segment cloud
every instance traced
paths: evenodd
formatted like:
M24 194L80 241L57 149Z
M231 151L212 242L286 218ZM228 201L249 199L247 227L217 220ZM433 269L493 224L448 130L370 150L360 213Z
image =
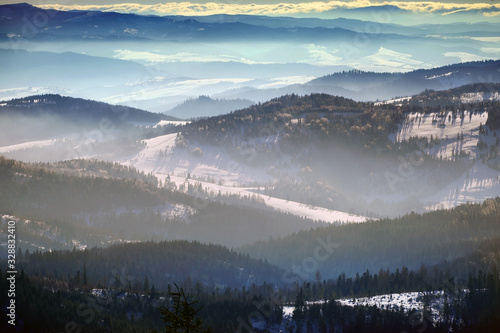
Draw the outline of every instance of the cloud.
M496 53L500 54L500 48L490 48L484 47L479 50L485 53Z
M353 63L352 66L361 69L372 71L386 71L389 69L394 72L409 71L419 68L427 68L432 66L416 59L413 59L412 55L380 47L377 53L362 58L362 60L358 63Z
M488 12L482 13L486 16L489 17L494 17L500 15L500 11L495 11L497 12Z
M338 53L338 49L331 52L328 52L326 47L312 44L308 44L303 46L307 51L310 58L304 61L299 62L307 63L315 65L323 66L338 65L343 58L333 55L334 53Z
M103 98L102 101L116 104L130 101L149 100L147 99L163 98L167 96L176 96L181 95L194 96L198 96L201 94L208 94L212 93L209 87L213 86L222 85L223 88L214 90L216 91L239 87L241 84L245 84L253 80L252 79L244 78L214 78L210 79L197 79L174 81L164 83L160 81L155 84L146 85L146 82L130 85L133 87L129 92Z
M289 76L285 77L280 77L272 78L270 83L268 83L257 86L258 89L266 89L279 88L290 85L297 84L303 84L312 80L316 78L317 77L311 76Z
M216 3L212 2L202 4L187 2L174 2L161 4L147 5L132 3L101 5L69 5L51 4L43 5L39 7L63 10L85 10L110 11L124 13L131 13L165 15L187 15L191 16L200 15L231 14L274 15L290 15L306 13L320 13L337 9L355 9L390 5L397 8L415 13L431 13L445 15L460 12L480 11L486 16L495 16L500 14L500 4L478 3L451 3L424 1L407 2L397 1L373 2L369 0L355 0L352 1L308 2L299 3L257 4Z
M121 60L144 61L151 63L189 62L200 62L204 63L209 62L238 62L246 64L272 64L269 62L258 62L245 58L226 55L208 55L185 52L180 52L170 55L154 53L143 51L136 51L119 49L114 51L116 53L113 57Z
M455 57L459 58L461 62L481 61L491 59L488 57L486 57L469 53L463 52L447 52L443 54L446 57Z

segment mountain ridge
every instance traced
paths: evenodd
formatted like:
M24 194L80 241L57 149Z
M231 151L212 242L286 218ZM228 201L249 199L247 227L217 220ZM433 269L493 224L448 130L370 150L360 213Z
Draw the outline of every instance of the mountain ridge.
M20 6L14 5L6 5L0 6L0 13L3 21L11 20L13 24L4 24L0 31L3 39L8 39L8 36L21 36L26 34L26 26L19 24L23 17L34 17L41 12L51 18L42 30L31 24L31 39L46 40L59 38L80 40L89 38L98 40L119 39L169 40L174 41L199 39L208 40L224 40L238 38L242 38L259 40L261 35L276 40L288 39L293 40L319 40L331 38L332 34L337 37L344 38L353 38L355 34L353 31L337 27L333 28L305 28L299 27L292 31L285 28L271 28L239 22L229 22L203 23L193 19L188 19L177 21L167 17L102 12L96 11L63 11L43 9L25 4ZM104 28L93 23L103 18ZM92 22L93 30L86 29ZM108 30L109 25L114 28ZM147 21L149 26L144 25Z
M77 119L94 118L100 121L104 117L117 122L127 121L128 122L158 122L161 120L170 120L175 121L180 119L167 115L154 113L126 106L112 105L107 103L80 98L69 97L56 94L46 94L42 95L34 95L0 102L0 115L13 114L17 113L27 116L34 116L42 114L55 114L68 119L73 117Z
M486 60L473 62L458 63L429 69L420 69L404 73L392 72L380 72L353 70L334 73L317 78L303 84L292 85L277 89L259 89L242 93L228 92L217 94L217 97L240 98L246 96L250 99L261 102L265 100L259 96L264 96L268 99L277 97L281 95L295 93L300 94L323 93L342 96L359 101L368 101L387 100L392 98L417 94L427 89L445 90L464 85L478 83L483 83L487 84L500 82L500 60Z

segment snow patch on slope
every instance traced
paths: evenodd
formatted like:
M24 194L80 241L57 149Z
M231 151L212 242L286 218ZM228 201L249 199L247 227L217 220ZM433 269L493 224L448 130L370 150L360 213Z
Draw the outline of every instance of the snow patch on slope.
M379 295L370 297L352 298L341 299L336 301L342 305L351 306L375 306L380 309L395 311L402 310L406 312L413 310L420 312L424 311L425 299L426 297L433 321L437 322L442 320L442 315L444 308L445 295L444 291L434 291L432 292L410 292Z
M468 111L464 111L463 117L450 111L449 112L424 114L422 113L412 113L408 115L406 120L400 125L398 131L390 136L391 141L404 141L414 137L432 139L439 139L439 142L432 147L427 148L426 152L435 157L450 158L456 153L464 152L466 154L470 154L470 158L475 158L477 153L476 149L479 138L479 126L485 124L488 116L487 112ZM457 135L461 137L463 136L463 140L457 140Z
M18 144L11 145L0 147L0 154L12 152L25 149L39 147L44 147L52 145L58 140L55 139L48 139L50 140L45 140L31 141Z
M499 162L494 160L481 160L489 150L479 150L478 142L483 142L490 147L496 145L496 131L489 130L485 124L488 116L487 112L473 111L464 111L463 117L452 112L423 114L419 113L411 113L396 133L391 136L392 141L407 140L414 137L434 139L434 143L427 147L420 147L424 152L437 158L451 159L459 155L466 159L468 164L468 169L459 177L439 191L420 200L428 210L447 209L469 202L481 202L487 199L500 195L500 173L498 169ZM484 132L480 133L481 124L484 128ZM468 97L473 98L479 96L475 94ZM498 166L492 165L496 162Z
M422 200L425 203L428 210L447 209L469 202L481 202L487 199L500 195L500 172L487 166L477 161L473 166L468 169L462 176L438 192Z
M268 206L283 212L319 221L334 222L364 222L368 219L364 217L319 207L267 196L254 192L255 188L247 187L252 183L265 183L274 179L265 168L252 167L238 162L231 158L223 149L209 145L200 145L195 148L199 148L201 153L194 154L190 149L176 147L177 134L173 133L145 140L146 146L143 150L133 157L127 160L121 161L122 164L130 165L147 173L153 173L163 182L167 181L167 177L179 187L188 188L188 184L194 185L199 183L205 191L215 194L247 196L255 198L263 202Z
M426 80L432 80L438 78L449 76L452 74L453 74L453 72L449 72L444 74L431 76L430 77L426 77Z

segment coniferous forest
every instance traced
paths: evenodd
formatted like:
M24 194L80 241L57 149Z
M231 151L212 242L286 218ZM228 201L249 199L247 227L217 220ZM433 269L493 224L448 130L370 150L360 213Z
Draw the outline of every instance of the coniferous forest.
M76 161L53 164L28 164L2 158L2 186L3 203L13 208L7 213L26 217L17 221L19 238L24 240L17 250L16 298L19 324L23 331L36 330L41 327L56 331L124 331L163 330L161 307L170 308L176 285L183 287L187 300L195 302L202 325L216 332L276 331L332 332L339 330L374 332L403 331L457 332L494 331L498 321L495 315L500 309L500 290L498 266L500 262L500 198L490 199L480 204L469 204L423 214L412 213L393 219L383 219L357 224L317 225L312 228L230 249L225 246L184 240L120 243L116 238L113 246L102 242L103 237L94 236L95 245L80 247L89 240L84 238L80 243L66 241L84 234L105 232L106 228L85 223L71 214L102 210L106 207L154 207L163 201L181 204L192 204L193 195L167 186L160 187L156 178L123 166L95 161ZM422 305L411 308L395 305L389 307L360 304L356 306L346 304L345 300L416 292L411 300ZM226 204L211 200L205 210L223 221ZM65 212L58 204L69 208L74 197L84 198L90 192L95 199ZM31 245L51 231L54 243L44 243L51 251ZM254 218L262 214L257 201L247 208ZM2 289L8 290L7 270L2 270ZM144 215L138 214L136 223L149 228L150 221L141 219ZM2 232L8 234L7 221L13 217L3 215ZM38 194L31 190L35 185L45 189ZM27 218L52 221L45 224ZM261 218L268 219L274 215L267 212ZM117 216L116 223L127 221ZM2 302L7 302L5 293Z
M459 333L500 331L500 24L500 5L493 3L376 1L318 2L304 0L287 3L235 1L151 3L147 1L75 1L53 4L29 0L25 3L0 5L0 315L0 332L314 333Z

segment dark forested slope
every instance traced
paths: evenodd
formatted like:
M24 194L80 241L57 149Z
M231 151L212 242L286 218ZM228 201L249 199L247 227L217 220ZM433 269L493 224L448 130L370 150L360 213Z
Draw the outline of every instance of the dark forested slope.
M318 269L323 277L334 277L344 272L348 276L367 269L375 271L381 268L393 269L405 265L411 269L417 269L422 263L431 264L444 260L450 260L475 251L482 241L500 236L500 197L490 199L481 204L465 204L449 210L443 210L422 214L413 213L394 219L386 219L364 223L322 227L293 234L287 237L258 243L241 248L245 252L250 253L253 257L265 259L284 268L289 270L289 276L291 280L311 278ZM291 269L298 266L298 270Z

